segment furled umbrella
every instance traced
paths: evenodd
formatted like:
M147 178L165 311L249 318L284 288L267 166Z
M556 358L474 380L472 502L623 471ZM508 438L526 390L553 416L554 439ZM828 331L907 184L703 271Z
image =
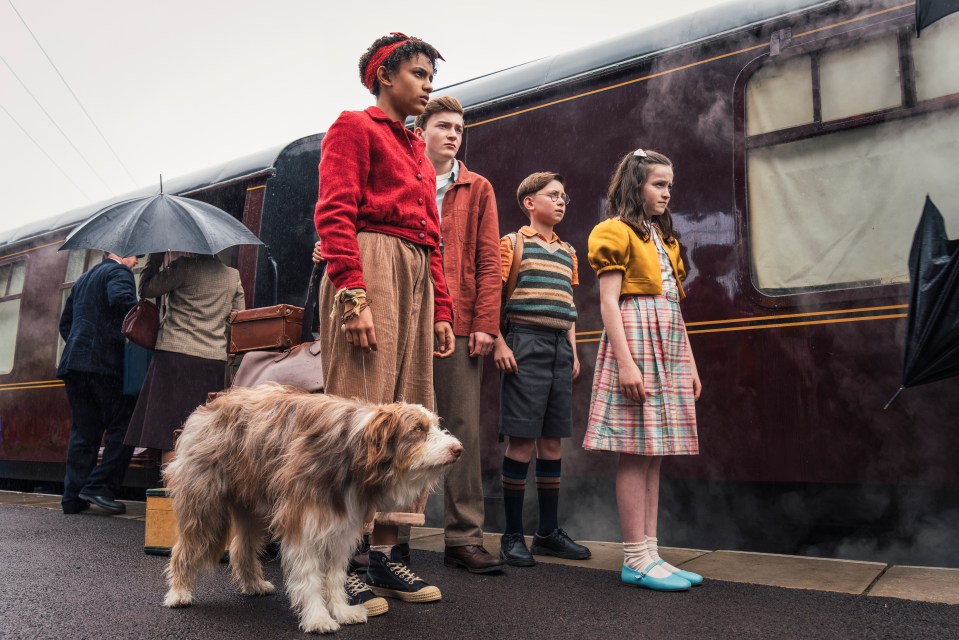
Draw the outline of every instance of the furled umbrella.
M211 255L235 245L262 245L262 241L230 214L210 204L194 199L163 194L161 186L161 194L127 200L109 205L71 232L59 250L86 249L100 249L124 256L170 251L177 251Z
M916 0L915 6L916 14L916 26L917 38L920 34L921 30L949 14L959 11L959 0Z
M904 388L934 382L959 374L959 240L949 240L941 213L927 195L923 213L914 237L909 257L909 267L911 283L910 306L907 326L902 385L886 406L890 405Z

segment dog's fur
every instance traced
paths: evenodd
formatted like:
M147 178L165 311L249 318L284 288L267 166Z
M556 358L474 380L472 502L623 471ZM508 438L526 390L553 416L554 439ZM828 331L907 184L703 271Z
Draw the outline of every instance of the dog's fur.
M282 562L288 594L304 631L325 633L337 630L341 624L366 622L366 608L348 605L345 587L347 562L367 522L375 511L399 510L436 484L446 466L456 461L463 449L459 441L440 427L437 417L422 406L403 403L374 405L327 395L311 394L269 383L254 387L233 389L197 409L186 422L176 446L176 458L164 470L164 480L172 495L177 521L178 538L166 573L169 587L164 604L169 607L189 606L193 600L191 589L198 572L220 560L232 522L234 537L230 546L230 567L242 593L252 595L272 594L274 586L264 579L259 556L271 534L282 542Z

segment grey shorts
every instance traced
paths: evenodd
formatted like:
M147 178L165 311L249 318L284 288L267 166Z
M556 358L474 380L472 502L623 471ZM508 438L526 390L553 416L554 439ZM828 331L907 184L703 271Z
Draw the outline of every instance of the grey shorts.
M501 373L499 434L524 438L555 437L571 437L572 370L574 359L573 350L565 330L548 329L526 325L511 325L505 339L512 351L518 367L518 374Z

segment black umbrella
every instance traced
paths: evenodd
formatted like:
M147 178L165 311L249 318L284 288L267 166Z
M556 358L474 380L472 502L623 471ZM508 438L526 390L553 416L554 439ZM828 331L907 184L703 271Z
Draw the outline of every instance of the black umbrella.
M914 237L909 257L909 268L911 283L910 305L907 328L902 385L886 406L886 409L903 389L944 379L959 374L959 240L949 240L941 213L927 195L923 213Z
M949 14L959 11L959 0L917 0L915 4L916 10L916 28L918 37L922 29L928 26Z
M126 256L168 251L178 251L212 255L228 247L244 244L264 244L250 230L228 213L212 205L197 200L161 194L123 201L108 206L71 232L60 249L99 249Z

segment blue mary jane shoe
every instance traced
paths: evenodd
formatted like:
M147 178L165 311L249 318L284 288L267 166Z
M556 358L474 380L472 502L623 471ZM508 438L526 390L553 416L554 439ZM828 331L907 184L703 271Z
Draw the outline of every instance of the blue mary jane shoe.
M625 565L622 568L621 575L621 579L624 584L633 585L657 591L682 591L690 589L691 585L689 581L674 574L670 574L670 576L665 578L654 578L647 573L656 566L656 563L651 563L643 572L639 572Z
M689 582L691 586L700 586L703 582L703 577L699 574L684 570L678 569L671 574L682 578ZM662 565L665 560L661 560L656 564Z

